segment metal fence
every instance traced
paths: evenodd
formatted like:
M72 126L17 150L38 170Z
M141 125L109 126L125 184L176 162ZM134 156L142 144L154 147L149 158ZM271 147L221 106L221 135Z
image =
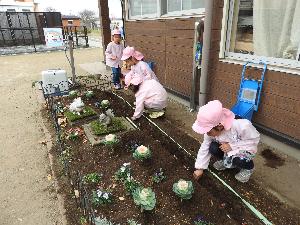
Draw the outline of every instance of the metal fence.
M83 174L79 171L75 172L70 170L70 162L68 158L62 157L68 149L62 134L65 133L59 122L59 116L61 112L60 98L67 93L63 92L59 92L59 89L51 95L47 94L54 88L52 87L57 87L57 84L54 85L50 84L44 87L42 81L40 83L49 113L55 129L56 137L56 152L57 156L61 159L63 166L64 171L64 175L67 177L71 184L73 193L75 193L75 189L79 194L75 200L78 208L79 208L83 216L86 220L88 225L95 225L95 211L91 202L91 193L88 192L86 186L83 181ZM103 91L108 91L111 87L111 82L108 76L103 75L100 79L98 79L87 77L76 77L77 89L83 93L87 91L87 90L96 89Z
M37 52L39 48L39 45L45 45L45 40L43 28L62 28L63 34L63 38L66 39L70 35L73 37L74 43L77 47L83 44L84 47L89 47L88 42L87 29L84 25L79 27L73 26L63 27L62 24L61 13L57 12L0 12L0 47L28 46L32 46L34 48L34 52ZM83 41L79 42L81 38Z

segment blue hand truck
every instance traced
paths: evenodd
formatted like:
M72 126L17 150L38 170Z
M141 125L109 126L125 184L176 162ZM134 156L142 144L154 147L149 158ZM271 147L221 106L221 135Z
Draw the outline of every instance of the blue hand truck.
M232 107L232 111L236 116L237 118L241 118L250 120L251 121L253 114L253 112L258 110L258 108L260 101L261 93L263 85L265 73L267 68L267 64L261 61L258 63L263 66L262 68L262 72L260 80L250 79L245 77L246 70L250 63L251 64L255 64L252 62L248 62L244 64L241 76L240 86L238 94L238 96L236 104Z

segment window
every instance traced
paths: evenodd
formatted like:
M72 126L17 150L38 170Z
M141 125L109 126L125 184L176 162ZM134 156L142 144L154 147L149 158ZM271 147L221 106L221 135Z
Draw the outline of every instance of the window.
M31 10L29 9L22 9L22 12L31 12Z
M204 12L205 10L205 1L203 0L166 0L167 2L167 13L168 15L179 14L188 14L195 13L199 14Z
M300 0L289 1L283 0L270 1L252 0L228 0L227 22L226 29L225 58L252 61L264 60L267 64L276 66L300 69Z
M16 10L14 9L7 9L7 12L16 12Z
M132 19L139 18L154 18L159 16L158 9L158 0L131 0L129 1L130 11L130 18L134 18Z
M73 25L73 20L68 20L68 25Z
M204 13L205 9L205 0L128 0L129 12L129 19L153 18L157 18L171 16L179 16Z

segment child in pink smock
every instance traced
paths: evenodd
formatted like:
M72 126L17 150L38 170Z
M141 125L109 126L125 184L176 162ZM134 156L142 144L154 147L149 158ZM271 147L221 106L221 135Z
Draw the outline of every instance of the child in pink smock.
M123 74L125 74L125 77L128 76L134 77L136 74L142 76L143 81L144 80L148 80L153 79L157 81L159 81L155 74L151 69L147 63L141 60L144 58L144 57L142 53L137 51L132 47L127 46L123 51L123 55L121 59L125 61L126 69L125 67L122 71ZM127 69L130 68L130 70Z
M213 163L213 167L217 170L224 170L227 168L238 168L241 170L235 176L236 179L241 182L247 182L252 174L254 169L253 159L257 150L257 146L260 139L260 135L250 121L245 119L235 119L235 114L228 109L223 108L221 102L217 100L214 100L199 108L199 111L195 122L192 127L194 131L200 134L204 134L204 139L199 150L195 164L194 178L199 179L202 175L204 170L208 168L209 162L212 154L213 155L220 160Z
M156 118L163 115L164 113L164 109L166 108L167 104L167 93L166 91L160 83L154 79L147 80L143 80L143 77L138 75L131 78L131 76L126 76L125 79L126 79L125 83L129 84L133 91L135 95L136 101L136 106L134 114L131 119L135 120L141 117L143 113L144 109L146 109L150 111L155 112Z

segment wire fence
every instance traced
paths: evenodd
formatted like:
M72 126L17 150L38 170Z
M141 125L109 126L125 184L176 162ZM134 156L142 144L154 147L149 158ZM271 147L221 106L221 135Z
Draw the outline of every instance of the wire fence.
M61 157L61 162L62 160L64 174L67 178L71 184L73 193L78 191L78 195L76 201L77 207L81 209L82 215L86 220L89 225L96 225L95 218L95 211L92 204L90 199L91 193L88 192L86 187L83 181L83 175L81 171L71 172L69 159L66 157ZM43 83L40 82L47 107L49 113L55 129L57 146L57 152L58 156L64 155L68 149L64 139L62 136L64 131L62 127L59 122L61 111L61 104L59 103L62 96L67 94L64 92L60 92L57 84L53 85L49 84L43 87ZM77 77L77 89L83 92L93 89L97 89L103 91L110 90L111 86L110 78L106 76L102 76L101 79L96 79L88 77ZM52 94L47 94L54 88L52 87L56 87L56 92ZM59 85L65 85L64 83Z
M63 39L67 40L68 36L72 37L74 41L74 46L79 47L89 47L88 31L85 26L63 26L62 23L61 13L57 12L0 12L0 40L1 54L8 54L19 53L32 52L45 51L50 50L44 45L46 44L45 39L44 32L43 28L62 28Z

